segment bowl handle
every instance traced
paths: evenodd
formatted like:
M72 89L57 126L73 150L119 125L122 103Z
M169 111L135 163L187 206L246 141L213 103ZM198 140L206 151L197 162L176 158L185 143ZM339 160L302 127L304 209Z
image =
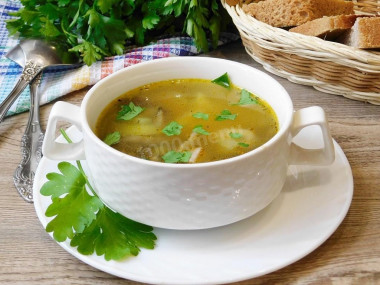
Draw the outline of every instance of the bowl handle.
M56 129L58 121L62 121L71 123L81 130L80 113L80 107L64 102L60 101L55 103L50 113L47 126L43 144L42 149L43 155L49 159L56 160L80 160L85 159L83 139L81 141L68 144L69 143L60 143L56 141Z
M294 113L292 126L291 131L292 136L294 137L305 127L313 125L317 125L321 128L324 145L324 147L319 149L306 149L301 147L294 143L291 143L290 150L290 157L289 164L298 165L303 165L307 164L312 165L328 165L332 163L335 159L335 154L333 141L330 133L328 125L326 116L324 110L320 107L314 106L298 110Z

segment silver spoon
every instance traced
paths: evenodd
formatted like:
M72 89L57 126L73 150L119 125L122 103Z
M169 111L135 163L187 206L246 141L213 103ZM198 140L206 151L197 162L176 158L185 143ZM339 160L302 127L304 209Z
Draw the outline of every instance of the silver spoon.
M30 85L30 111L27 126L21 141L21 145L22 161L16 169L13 177L15 186L22 198L28 202L33 202L32 190L35 172L42 155L42 151L41 151L44 134L41 128L39 118L39 100L40 98L38 90L39 84L42 76L42 72L39 72L37 76ZM17 45L7 53L6 57L18 63L21 67L25 67L26 63L26 57L23 48L26 46L22 43ZM25 49L28 51L28 44Z
M74 57L63 56L64 54L60 49L53 45L37 39L26 39L28 40L23 40L6 54L6 57L11 58L9 57L18 58L14 61L22 60L18 57L22 55L17 50L19 45L23 52L24 64L24 68L20 78L11 92L0 105L0 122L2 121L10 107L12 106L15 101L28 84L44 69L50 66L61 65L78 64L79 60Z
M33 202L33 186L34 176L39 162L42 157L42 146L44 135L40 125L39 116L39 95L38 88L42 77L42 73L40 73L33 81L30 86L30 111L27 126L21 141L21 149L22 159L15 171L13 176L14 184L21 197L28 202Z
M39 118L39 98L38 87L43 73L40 73L32 82L30 86L30 111L27 126L21 141L21 146L22 160L18 167L17 167L13 177L16 188L21 196L28 202L33 202L32 188L33 184L34 176L37 166L42 156L42 151L41 151L44 134L41 129ZM6 56L10 59L14 61L22 67L25 67L25 58L24 53L20 45L18 45L10 51Z

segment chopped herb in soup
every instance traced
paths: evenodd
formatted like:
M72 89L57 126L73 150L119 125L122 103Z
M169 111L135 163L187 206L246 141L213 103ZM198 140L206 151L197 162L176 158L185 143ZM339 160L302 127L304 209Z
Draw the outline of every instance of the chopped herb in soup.
M215 161L229 158L243 154L260 146L273 137L278 130L278 123L276 115L270 106L261 99L248 91L230 84L227 73L213 81L201 79L178 79L151 83L129 91L113 101L102 111L95 128L96 135L106 143L120 151L139 158L168 163L197 163Z

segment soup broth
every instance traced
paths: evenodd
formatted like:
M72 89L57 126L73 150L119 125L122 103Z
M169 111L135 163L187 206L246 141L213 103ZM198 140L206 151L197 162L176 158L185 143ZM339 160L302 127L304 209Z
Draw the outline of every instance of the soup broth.
M245 90L232 85L227 88L203 79L176 79L151 83L129 91L111 102L103 111L99 117L94 130L96 135L117 150L142 159L171 163L198 163L222 160L243 154L260 146L273 137L278 132L278 123L276 115L270 106L263 100Z

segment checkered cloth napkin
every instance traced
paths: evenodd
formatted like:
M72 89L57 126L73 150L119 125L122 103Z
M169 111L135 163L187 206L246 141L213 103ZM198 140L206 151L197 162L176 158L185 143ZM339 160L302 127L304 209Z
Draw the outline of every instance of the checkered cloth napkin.
M177 56L189 56L196 55L200 53L197 49L192 38L179 36L161 39L155 42L142 47L131 47L124 55L106 58L105 60L97 62L90 66L84 66L73 68L64 68L48 69L44 71L42 80L39 89L41 93L40 105L50 102L73 91L78 90L90 85L93 85L101 79L125 67L142 62L166 57ZM18 38L8 37L5 20L11 18L8 13L13 11L17 11L21 6L20 1L0 0L0 102L2 102L11 91L19 78L23 69L15 63L5 57L6 52L19 42ZM13 115L28 110L30 105L30 91L27 87L10 109L7 115ZM238 39L236 34L225 33L220 37L219 46Z

